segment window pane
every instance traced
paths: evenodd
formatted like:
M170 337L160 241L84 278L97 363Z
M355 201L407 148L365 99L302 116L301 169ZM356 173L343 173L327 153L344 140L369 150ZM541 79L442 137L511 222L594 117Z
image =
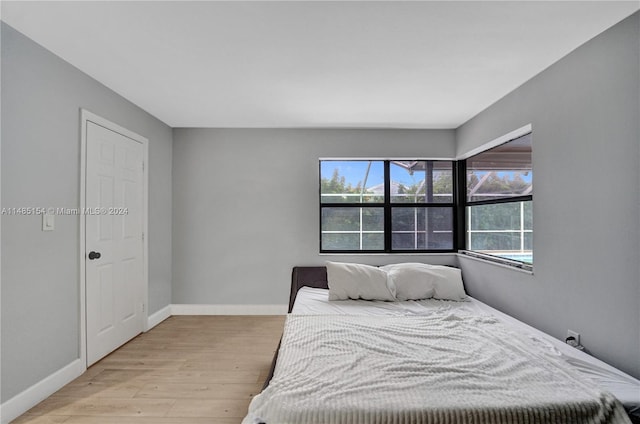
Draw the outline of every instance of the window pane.
M396 203L453 203L452 186L452 162L448 161L391 161L390 168L391 190L391 202Z
M321 203L384 203L384 161L320 161L320 183Z
M471 206L467 208L467 239L468 249L506 258L532 263L532 201L520 202Z
M346 208L324 207L321 215L322 241L322 250L384 250L384 208L350 207Z
M472 233L470 243L470 250L475 250L500 255L500 253L510 251L520 251L520 233L512 232L504 232L500 233L496 232L483 232L479 233Z
M494 204L473 206L469 208L470 227L471 231L482 230L518 230L521 226L520 215L521 202L515 203Z
M356 234L323 234L322 239L322 250L359 250L359 236Z
M532 241L533 235L531 232L528 232L524 234L524 238L525 242L524 241L525 246L525 250L530 251L532 251L533 247Z
M364 233L362 237L363 245L361 250L384 250L384 233Z
M467 170L467 201L475 201L493 200L533 194L531 133L523 136L478 154L466 160Z
M533 228L533 218L532 203L533 202L529 201L528 202L524 202L524 228L528 230L532 230Z
M394 207L392 210L392 249L397 250L453 249L453 220L452 209L447 207L416 207L412 208L402 207Z

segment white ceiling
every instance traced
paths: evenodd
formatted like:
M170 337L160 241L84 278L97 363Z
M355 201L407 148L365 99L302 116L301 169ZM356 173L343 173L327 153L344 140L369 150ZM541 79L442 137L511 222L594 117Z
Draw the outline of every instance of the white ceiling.
M348 127L371 128L455 128L580 45L639 9L640 1L619 1L497 1L402 2L398 1L324 1L274 2L214 1L2 2L2 20L172 127Z

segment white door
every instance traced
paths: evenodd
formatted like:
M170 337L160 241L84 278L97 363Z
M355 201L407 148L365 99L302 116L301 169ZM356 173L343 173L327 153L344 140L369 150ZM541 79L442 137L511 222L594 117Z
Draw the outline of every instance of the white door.
M143 211L144 191L143 170L144 146L137 141L89 121L86 130L86 181L85 240L87 367L97 361L143 331L144 259L143 236Z

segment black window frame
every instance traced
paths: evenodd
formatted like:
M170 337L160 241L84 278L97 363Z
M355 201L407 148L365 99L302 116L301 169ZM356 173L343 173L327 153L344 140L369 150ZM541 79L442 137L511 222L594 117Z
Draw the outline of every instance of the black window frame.
M512 203L533 202L533 194L515 196L493 199L469 201L467 194L467 161L476 156L526 136L532 136L533 132L530 130L517 136L510 138L506 141L495 146L490 147L466 158L458 161L458 181L460 190L457 194L458 198L458 215L459 219L457 223L458 235L458 243L461 253L471 256L475 256L495 262L529 271L533 271L533 264L513 259L509 259L496 255L471 249L467 244L467 236L469 229L467 226L467 211L469 207L486 205ZM533 156L530 161L533 162Z
M460 219L459 215L460 211L459 205L458 186L460 178L458 166L460 162L453 159L416 159L344 158L321 158L318 163L319 183L318 187L319 205L319 253L324 254L401 254L424 253L455 253L461 248L459 244L461 230L458 225ZM364 202L344 203L340 202L334 203L323 203L321 189L321 167L323 161L373 161L384 162L384 201L380 203L368 203ZM322 224L323 208L382 208L384 216L384 249L378 250L347 250L323 249L322 239L323 233ZM452 178L452 197L451 202L441 202L417 203L411 202L393 203L391 197L391 162L406 161L409 160L432 162L451 162ZM392 211L394 207L419 208L450 208L452 216L451 224L452 228L452 247L448 249L392 249ZM466 231L462 231L462 240Z

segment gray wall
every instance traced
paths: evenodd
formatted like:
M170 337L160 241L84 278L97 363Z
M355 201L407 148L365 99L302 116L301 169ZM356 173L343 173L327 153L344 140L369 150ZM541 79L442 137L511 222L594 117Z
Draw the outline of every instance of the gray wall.
M534 205L534 276L466 259L460 260L467 289L474 296L563 340L568 329L579 331L582 342L594 355L640 378L640 207L640 127L640 24L638 12L576 50L459 128L457 134L459 154L529 123L533 125Z
M149 139L149 195L150 199L149 260L150 265L149 310L153 312L171 303L171 189L172 133L169 127L6 25L2 22L2 81L2 157L2 207L78 207L80 166L79 109L83 107ZM79 357L79 216L57 216L54 232L42 232L40 216L2 216L2 269L1 341L2 403Z
M455 153L454 130L259 130L175 129L174 134L173 171L173 303L191 304L287 304L291 269L295 265L318 265L331 258L377 264L409 260L425 260L414 256L319 256L318 158L326 157L453 157ZM455 255L429 257L431 263L455 263Z

